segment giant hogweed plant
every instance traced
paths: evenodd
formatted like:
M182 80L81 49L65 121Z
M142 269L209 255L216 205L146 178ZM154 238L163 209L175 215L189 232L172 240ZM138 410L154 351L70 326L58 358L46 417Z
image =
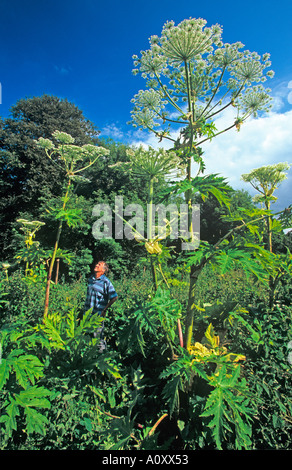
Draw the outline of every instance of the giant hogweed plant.
M146 150L141 147L137 149L132 149L128 151L129 163L129 170L138 176L143 176L147 178L148 182L147 219L147 233L145 237L136 231L134 234L135 238L138 242L143 242L150 257L151 269L154 289L157 290L158 286L158 280L157 271L159 271L164 281L167 282L163 273L160 260L163 252L163 247L160 242L170 235L171 229L171 222L164 218L162 226L156 225L155 218L156 212L159 207L155 207L154 202L154 194L159 178L168 178L182 172L181 162L175 152L166 150L161 148L157 150L150 148Z
M161 373L161 378L168 379L167 383L164 388L163 394L168 404L171 415L175 413L179 419L181 428L185 430L184 434L190 440L195 434L195 421L201 419L202 424L211 430L211 436L217 449L223 449L227 443L234 445L236 449L246 449L251 448L251 431L252 417L254 413L253 400L245 379L241 377L241 370L240 361L247 359L241 354L230 353L225 346L221 346L219 338L215 333L211 323L205 333L205 339L204 343L196 342L187 350L182 350L178 360ZM192 410L190 402L187 417L183 409L183 419L181 416L180 393L194 394L192 388L196 378L200 378L207 383L211 390L208 396L204 396L204 406L198 416L195 406ZM188 437L185 433L188 428Z
M74 139L71 135L56 130L52 135L54 141L49 139L39 138L36 144L45 151L46 155L53 163L63 170L64 174L64 181L65 193L62 199L63 202L62 207L53 211L54 218L58 221L58 225L55 243L49 267L46 286L44 313L44 318L48 315L50 287L52 274L57 254L63 223L67 223L70 227L75 226L81 222L80 210L72 209L68 209L68 204L72 190L72 183L83 178L81 174L83 171L93 165L100 157L108 154L109 150L89 144L81 146L74 145Z
M20 225L20 230L24 232L24 242L22 247L16 253L15 257L18 262L23 261L25 262L25 276L34 277L34 272L44 260L46 255L44 251L40 247L40 243L37 241L35 241L35 237L36 233L44 223L40 221L31 221L24 219L17 219L17 221Z
M264 207L267 215L265 222L266 242L266 248L269 252L273 253L272 238L273 232L282 232L283 229L291 228L291 217L284 220L283 218L285 211L279 214L273 214L271 206L277 199L274 193L282 182L287 178L287 172L290 168L291 165L286 162L280 162L276 164L263 166L259 168L254 169L250 172L242 175L242 180L250 184L258 192L254 197L254 202L259 203ZM270 291L269 294L269 298L270 308L272 308L276 287L284 273L291 273L291 255L288 250L286 256L278 255L278 268L274 275L270 275L269 282ZM276 215L280 215L279 221L276 216ZM287 211L289 214L289 208Z
M163 259L169 257L169 250L161 242L171 235L172 228L171 226L172 220L168 220L165 213L165 217L161 222L161 216L159 219L159 225L156 221L156 217L160 209L159 205L154 204L154 195L160 197L160 191L156 191L161 180L164 181L175 176L181 175L183 168L182 163L175 152L166 150L162 148L156 150L150 147L146 150L141 146L137 148L132 148L127 151L128 161L114 165L123 166L125 171L145 178L148 184L147 213L147 220L146 233L145 235L144 224L137 226L135 218L128 220L122 219L126 225L127 234L139 243L143 243L149 257L150 261L154 292L157 291L160 282L157 277L160 275L163 281L168 285L162 267ZM173 204L172 209L176 218L179 214L177 206ZM122 218L117 211L116 216ZM136 225L135 228L132 224Z
M91 315L91 311L86 312L80 321L74 308L64 315L57 312L47 315L43 322L33 327L29 322L18 322L12 326L4 325L0 331L0 448L6 448L15 436L35 437L40 436L45 439L51 424L50 420L54 413L54 404L58 402L59 395L70 390L74 397L73 390L80 394L87 377L94 372L101 377L105 376L114 381L122 380L118 366L110 354L100 355L96 344L99 339L91 338L91 332L100 326L101 318L97 315ZM78 385L82 388L78 392ZM80 385L83 378L84 384ZM98 395L103 395L101 390Z
M135 68L133 72L142 76L146 81L147 89L139 91L133 98L132 124L137 127L154 133L160 141L166 140L173 147L185 167L185 178L189 185L185 190L185 200L189 208L188 230L191 242L193 238L191 210L193 194L191 184L193 180L193 162L197 167L197 177L205 170L202 148L202 144L231 129L239 131L241 126L251 116L256 117L259 112L268 111L270 107L269 90L263 87L262 83L269 77L273 77L273 72L269 69L271 65L269 54L260 55L245 49L243 44L239 42L231 44L222 42L222 27L218 25L207 27L204 19L189 18L176 25L171 20L163 26L161 36L151 36L149 49L141 52L140 56L133 56ZM188 313L186 320L186 341L189 345L192 335L193 316L195 310L192 299L196 278L191 267ZM216 129L215 121L227 108L234 109L234 118L226 128Z
M255 412L254 398L243 375L240 363L246 360L245 355L230 352L224 344L220 344L219 336L215 334L213 326L209 324L202 341L192 343L190 347L181 347L177 327L177 321L182 315L182 307L176 299L172 299L169 290L159 287L152 299L146 302L130 314L120 335L120 345L122 349L131 346L127 353L132 356L138 347L145 358L150 354L149 346L153 355L153 340L161 355L168 357L164 363L161 358L159 379L163 385L161 405L168 410L169 417L179 423L182 439L193 448L212 445L219 449L225 448L227 444L233 445L237 449L247 449L252 447L251 433L252 427L252 417ZM198 399L199 380L205 383L201 391L200 400L202 404L199 413L196 407L191 404ZM199 444L200 439L196 435L200 426L209 429L209 435L205 435L204 443ZM206 393L206 386L210 391Z

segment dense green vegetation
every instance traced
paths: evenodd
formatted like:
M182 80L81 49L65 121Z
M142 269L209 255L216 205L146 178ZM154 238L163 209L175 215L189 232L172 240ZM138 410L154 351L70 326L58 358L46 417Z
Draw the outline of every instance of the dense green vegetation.
M152 74L148 97L141 92L136 100L133 118L136 123L152 130L150 121L155 118L167 123L168 116L157 90L161 84L165 100L180 112L179 104L163 84L162 74L170 78L176 92L185 96L189 110L178 117L176 123L185 126L172 150L147 150L100 139L95 125L85 119L82 112L65 100L47 95L19 101L12 109L11 117L1 123L0 139L1 173L1 232L2 270L0 280L0 448L7 450L95 449L107 450L292 449L291 355L292 343L291 314L291 206L275 214L271 208L279 187L289 169L287 164L268 165L243 177L247 184L252 183L261 194L255 202L246 191L234 191L222 175L204 175L204 163L200 140L214 138L217 134L212 122L211 103L223 82L223 74L211 73L211 65L233 73L234 79L227 86L233 106L245 110L233 125L238 129L247 117L266 106L269 97L257 86L250 89L253 78L256 83L268 63L248 53L239 53L240 45L220 45L218 28L207 32L208 57L207 72L191 70L194 65L192 54L178 57L179 48L165 47L167 41L192 31L187 21L176 31L171 24L164 31L164 49L159 49L159 38L152 38L151 53L145 51L141 60L135 59L144 75ZM142 235L136 226L132 237L121 237L113 220L113 237L97 239L91 230L97 217L92 208L101 203L114 207L116 196L123 197L124 205L135 204L154 215L157 204L187 204L189 234L172 239L170 219L158 228L155 216ZM91 262L96 258L106 260L110 268L109 276L120 297L107 314L105 321L108 349L101 354L92 332L100 325L100 318L83 309ZM195 241L190 208L200 203L200 240L195 249L183 250L183 243ZM257 65L246 79L240 63L251 64L253 59ZM215 38L219 53L212 56L209 49L211 38ZM194 105L201 89L206 105ZM123 219L123 227L132 228L131 214ZM191 172L191 162L199 166L195 177ZM169 131L157 135L172 139ZM166 68L176 66L171 76Z

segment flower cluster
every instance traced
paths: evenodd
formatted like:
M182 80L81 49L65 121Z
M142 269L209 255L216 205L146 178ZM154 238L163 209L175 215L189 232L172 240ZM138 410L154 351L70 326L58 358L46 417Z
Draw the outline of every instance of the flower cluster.
M271 63L269 59L269 54L266 54L262 57L254 52L246 51L241 58L235 62L233 69L231 70L231 74L240 82L250 85L254 82L256 83L266 81L266 76L272 78L275 73L272 71L268 71L265 77L264 70L269 67L270 67Z
M176 123L180 128L189 126L191 138L196 139L196 122L201 119L208 121L212 120L214 115L219 113L230 105L238 109L237 122L242 123L251 114L255 115L260 111L267 111L270 107L269 91L258 84L273 76L273 72L269 69L271 65L269 53L261 55L244 49L244 45L240 41L232 44L222 42L222 28L218 25L206 27L206 20L190 18L176 25L171 20L163 26L161 36L150 36L150 50L142 51L140 58L134 55L135 74L140 73L147 81L148 90L144 91L140 90L133 98L134 108L132 112L132 124L155 132L159 138L164 137L169 138L169 132ZM157 132L154 128L160 125L162 130ZM238 114L243 110L245 114Z
M137 55L133 55L134 64L136 67L140 66L140 70L135 68L133 71L134 74L141 72L143 78L149 76L152 78L156 76L160 76L164 72L166 67L166 63L165 59L161 56L155 53L151 50L141 52L141 59L139 59Z
M167 102L164 99L163 101L161 92L152 89L143 91L141 89L135 96L133 100L131 101L135 103L135 107L132 112L134 120L138 126L147 127L152 127L156 125L155 119L159 116L161 116L161 112L164 108Z
M263 86L259 85L252 88L247 89L240 101L240 108L242 108L246 114L252 115L255 117L257 116L259 111L266 111L266 112L270 110L272 105L271 102L272 99L268 93L270 90L266 90Z
M131 168L132 172L138 175L146 175L150 178L156 178L160 176L173 175L173 171L177 174L180 170L181 162L175 151L168 151L162 148L160 148L157 150L150 148L146 150L141 146L135 150L131 149L126 152L130 160Z
M82 146L74 145L75 139L69 134L56 130L52 135L53 139L57 142L57 146L49 139L42 138L42 137L35 141L35 143L39 148L43 149L50 160L55 164L66 171L67 176L70 176L71 180L75 178L75 174L80 172L87 168L97 161L98 158L109 154L109 150L102 147L98 147L91 144L86 144ZM86 165L82 167L78 167L79 162ZM60 160L63 165L58 165ZM86 160L90 162L85 164Z
M167 22L163 29L161 39L161 53L169 60L172 65L176 66L194 59L205 53L212 51L212 43L220 41L221 29L218 25L208 28L204 28L206 21L200 18L198 19L193 19L185 20L177 26L174 26L173 22Z

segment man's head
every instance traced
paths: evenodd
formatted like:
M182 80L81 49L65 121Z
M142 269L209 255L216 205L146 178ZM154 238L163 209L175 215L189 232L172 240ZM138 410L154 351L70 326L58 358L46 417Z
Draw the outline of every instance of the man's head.
M99 277L104 274L107 274L109 269L107 263L103 261L97 261L99 262L94 262L93 267L93 272L96 277Z

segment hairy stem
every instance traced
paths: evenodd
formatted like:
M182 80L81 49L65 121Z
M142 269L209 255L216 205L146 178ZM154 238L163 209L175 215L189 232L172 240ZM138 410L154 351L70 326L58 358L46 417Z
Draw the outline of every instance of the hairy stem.
M147 236L148 240L152 240L153 236L153 201L154 183L154 179L152 176L150 179L149 188L148 209L149 210L148 215L147 232ZM158 287L156 270L154 258L151 254L150 256L151 268L153 281L153 285L155 290L156 291Z
M54 247L53 254L51 259L48 273L47 278L45 297L44 316L44 321L48 315L49 301L50 287L53 269L55 261L62 229L62 221L59 221L59 223L57 231L56 239ZM62 208L64 210L66 206L66 202L67 202L71 183L71 179L69 177L69 179L65 196Z

